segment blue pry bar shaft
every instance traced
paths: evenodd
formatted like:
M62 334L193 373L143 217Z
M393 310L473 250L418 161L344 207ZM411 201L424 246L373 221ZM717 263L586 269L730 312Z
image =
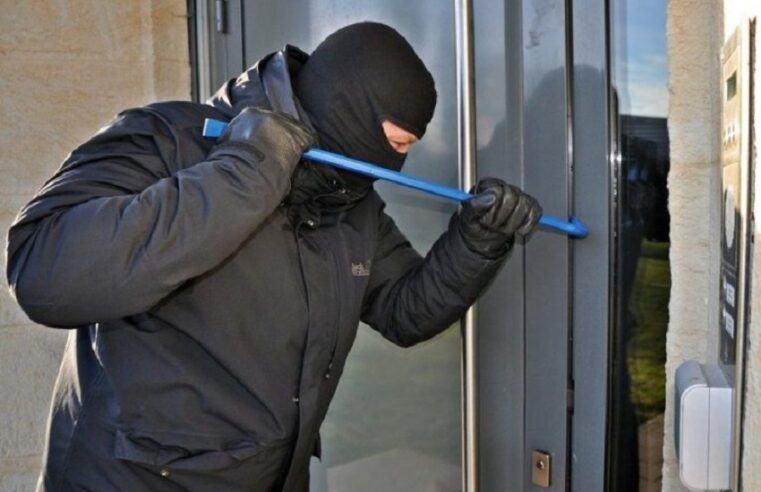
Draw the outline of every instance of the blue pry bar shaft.
M316 148L311 148L304 153L303 157L311 161L329 165L373 178L387 181L442 197L462 202L474 196L459 189L448 187L401 172L391 170L355 159ZM539 221L540 225L566 234L571 237L582 238L587 236L588 230L584 224L573 216L568 221L544 214ZM205 119L203 131L203 137L218 138L223 132L227 124L219 120Z

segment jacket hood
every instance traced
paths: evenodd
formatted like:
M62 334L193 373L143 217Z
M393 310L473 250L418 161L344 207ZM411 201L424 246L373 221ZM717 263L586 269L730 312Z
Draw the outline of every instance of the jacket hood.
M312 123L293 90L292 82L310 56L295 46L287 45L282 50L266 55L239 76L224 83L207 103L231 119L247 107L258 107L288 114L314 130ZM366 196L370 190L366 189L356 190L352 189L336 169L322 164L317 164L303 160L297 168L291 180L292 184L291 191L286 199L286 203L297 206L299 216L308 216L313 219L318 218L321 212L337 212L351 207Z
M390 143L383 128L383 121L388 121L421 139L432 117L436 103L436 93L434 79L411 45L398 31L387 25L374 22L360 22L343 27L331 34L315 48L294 80L294 90L319 135L324 149L397 171L401 170L408 154L396 151ZM366 187L373 179L362 177ZM359 178L352 174L348 181Z

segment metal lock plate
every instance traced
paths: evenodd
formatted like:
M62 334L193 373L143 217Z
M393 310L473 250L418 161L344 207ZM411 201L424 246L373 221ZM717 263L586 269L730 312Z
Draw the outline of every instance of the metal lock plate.
M542 451L533 451L532 456L532 483L537 486L546 488L550 488L551 466L551 458L550 454Z

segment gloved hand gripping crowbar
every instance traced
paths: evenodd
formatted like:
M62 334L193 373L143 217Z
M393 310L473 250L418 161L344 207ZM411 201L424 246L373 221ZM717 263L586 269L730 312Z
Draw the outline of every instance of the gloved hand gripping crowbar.
M308 149L302 157L311 161L329 165L373 178L387 181L407 187L427 192L431 194L461 202L472 198L474 195L458 189L444 186L401 172L391 170L355 159L316 148ZM586 227L578 218L572 217L567 221L552 216L542 215L539 221L539 225L564 233L571 237L583 238L589 233ZM228 123L221 121L207 118L204 123L203 136L210 138L218 138L223 132Z

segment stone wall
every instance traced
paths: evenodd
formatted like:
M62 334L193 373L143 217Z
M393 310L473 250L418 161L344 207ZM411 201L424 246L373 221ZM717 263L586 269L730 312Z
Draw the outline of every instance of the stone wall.
M668 0L668 32L670 79L669 129L671 144L671 171L669 180L671 224L671 266L673 279L670 306L670 320L667 344L667 400L664 448L663 491L688 490L680 484L673 440L673 377L676 367L685 359L717 362L717 313L719 252L715 244L720 231L718 217L721 195L719 138L721 130L720 49L738 25L754 15L761 18L761 3L756 0ZM755 247L751 253L754 267L751 273L749 344L743 430L743 491L761 491L761 387L761 238L756 230ZM761 218L761 175L756 168L755 195L755 216ZM761 75L757 65L755 114L761 115ZM759 143L758 116L755 139ZM757 52L761 54L761 43L757 42Z
M163 99L188 99L190 95L186 0L26 0L21 2L4 1L0 23L0 146L3 150L0 168L0 236L4 242L9 224L19 209L59 165L71 149L102 127L121 109ZM26 318L9 294L3 272L0 288L0 437L0 492L31 489L38 472L50 397L66 333L35 325Z
M718 241L721 183L719 174L720 148L716 132L720 118L719 56L721 17L721 2L698 0L671 0L668 5L667 26L669 66L669 106L668 123L671 146L669 183L669 210L671 217L671 241L670 256L672 283L667 340L667 381L664 442L663 491L688 490L680 485L674 443L673 378L677 367L682 361L690 359L715 362L718 285Z

